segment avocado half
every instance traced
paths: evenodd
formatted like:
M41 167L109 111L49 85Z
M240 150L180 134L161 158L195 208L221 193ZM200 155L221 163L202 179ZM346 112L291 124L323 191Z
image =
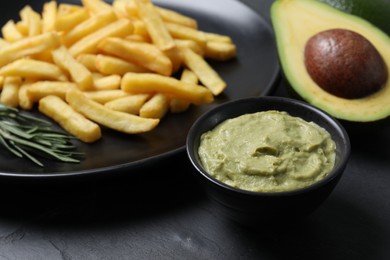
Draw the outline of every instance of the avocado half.
M377 27L365 20L357 16L345 13L324 3L311 0L277 0L272 4L271 11L271 19L275 34L279 57L283 73L293 89L302 99L315 106L325 111L336 118L356 122L366 122L375 121L386 118L390 115L390 80L388 78L384 86L378 91L368 96L362 98L352 99L348 99L336 96L329 93L324 90L314 82L308 73L304 61L304 52L307 41L313 36L323 31L337 28L350 30L358 33L371 42L381 55L387 67L387 74L390 75L390 37Z

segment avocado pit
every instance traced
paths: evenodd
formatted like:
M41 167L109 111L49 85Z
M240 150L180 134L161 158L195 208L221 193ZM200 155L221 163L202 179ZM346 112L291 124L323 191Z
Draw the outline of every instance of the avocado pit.
M353 99L365 97L379 91L386 83L388 79L388 74L386 64L378 51L372 43L360 34L346 29L331 29L314 34L307 42L304 51L304 62L308 73L315 82L324 90L336 96L349 99Z

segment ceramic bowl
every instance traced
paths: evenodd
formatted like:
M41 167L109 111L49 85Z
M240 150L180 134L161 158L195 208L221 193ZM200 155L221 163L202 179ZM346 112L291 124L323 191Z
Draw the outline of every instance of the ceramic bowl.
M350 141L347 132L337 120L325 112L305 102L290 98L280 97L253 97L227 102L209 111L196 120L189 131L186 143L186 151L189 159L194 168L199 181L212 201L216 203L216 209L229 218L244 225L264 227L273 222L282 223L291 223L292 220L297 221L304 218L318 208L331 193L339 181L347 165L350 154ZM331 172L323 179L311 185L294 190L278 192L254 192L235 188L217 180L206 171L201 162L198 151L202 134L210 130L227 119L237 117L244 114L272 110L284 111L293 116L299 117L309 122L313 122L327 130L336 144L335 164Z

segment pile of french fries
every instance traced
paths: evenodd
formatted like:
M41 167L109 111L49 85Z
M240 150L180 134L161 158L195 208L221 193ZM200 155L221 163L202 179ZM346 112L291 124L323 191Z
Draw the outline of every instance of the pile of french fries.
M40 112L51 118L68 132L84 142L93 143L102 137L101 125L124 133L133 134L148 132L154 129L168 112L175 113L186 111L191 104L198 105L209 103L226 88L226 83L207 61L209 59L224 61L236 57L236 46L229 36L200 30L196 20L173 10L160 7L147 0L114 0L111 4L101 0L81 0L80 5L61 3L54 1L44 2L41 14L27 5L19 12L20 20L10 20L1 28L0 49L0 103L30 111L36 104Z

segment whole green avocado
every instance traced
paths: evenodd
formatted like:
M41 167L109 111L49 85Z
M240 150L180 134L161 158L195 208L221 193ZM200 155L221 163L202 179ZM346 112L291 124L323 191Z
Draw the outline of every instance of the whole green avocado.
M390 111L390 37L381 29L364 19L337 9L327 3L311 0L276 0L271 6L271 19L275 34L279 57L283 73L293 90L303 99L309 103L327 112L336 118L353 122L369 122L376 121L389 117Z

